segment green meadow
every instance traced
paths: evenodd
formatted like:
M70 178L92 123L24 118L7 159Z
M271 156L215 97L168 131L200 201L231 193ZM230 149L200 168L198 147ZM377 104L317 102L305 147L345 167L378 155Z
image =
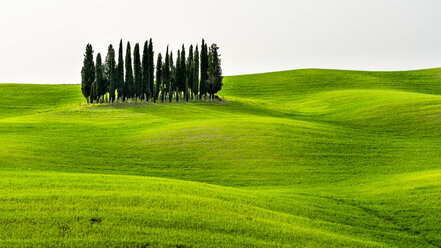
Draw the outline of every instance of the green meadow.
M152 104L101 104L87 105L78 85L46 85L0 84L0 247L441 247L441 68L423 70L396 72L374 72L310 69L225 77L223 89L218 93L225 101Z

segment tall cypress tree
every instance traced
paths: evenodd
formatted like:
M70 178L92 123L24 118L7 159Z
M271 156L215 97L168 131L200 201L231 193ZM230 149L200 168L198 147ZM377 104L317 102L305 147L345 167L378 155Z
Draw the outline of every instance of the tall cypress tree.
M174 64L173 56L173 52L171 52L170 55L170 84L171 94L169 96L170 103L172 101L173 93L176 89L176 68Z
M92 90L91 99L91 103L93 99L98 101L106 92L106 87L104 77L102 62L101 54L99 53L98 53L96 58L95 75L95 79L92 85Z
M193 75L194 77L193 69L194 65L193 50L193 45L190 45L188 58L187 61L187 67L186 65L187 70L187 74L188 90L188 95L193 89Z
M171 88L170 77L170 66L169 49L167 45L167 47L166 54L164 63L163 74L163 88L167 87L166 88L166 91L163 93L167 92L170 95L172 95L173 91ZM171 102L171 99L170 100Z
M116 78L117 82L117 97L119 98L123 98L124 96L124 88L125 83L124 78L124 66L123 49L122 38L120 41L118 52L118 59L117 70L116 74L117 74Z
M86 51L84 55L83 66L81 71L82 81L81 87L83 96L86 98L88 103L89 103L89 98L91 94L91 86L95 79L95 69L93 53L93 49L91 44L87 44L86 49Z
M186 71L186 58L185 47L186 46L182 45L180 67L180 74L181 72L180 79L180 91L184 91L184 95L185 93L185 88L187 76Z
M213 99L214 95L215 94L219 91L220 91L223 85L222 81L223 81L222 71L221 66L221 62L220 55L218 51L219 47L215 44L211 44L209 55L208 59L209 65L208 71L207 90L210 95L210 99Z
M194 57L193 75L193 85L192 92L195 96L197 99L198 95L199 75L199 55L198 46L196 46Z
M141 65L140 52L139 43L136 43L134 50L134 55L133 60L134 58L134 97L139 98L141 98L142 94L142 78Z
M156 67L156 79L155 92L154 101L158 100L159 95L160 91L160 87L162 84L162 57L160 52L158 55L158 57Z
M149 65L149 77L150 91L153 97L154 89L154 57L153 44L152 39L150 39L149 44L149 62L148 67Z
M116 76L117 78L116 71L115 51L112 45L109 45L107 54L106 59L105 70L105 74L106 80L108 83L109 101L112 102L115 100L115 91L117 87L117 83Z
M176 84L176 102L179 102L180 87L181 81L182 80L181 77L181 53L179 49L177 53L176 68L175 72Z
M142 71L143 91L143 95L145 95L147 101L149 100L150 96L150 80L149 61L149 54L148 41L145 41L143 50L142 63Z
M125 78L124 97L125 98L132 98L134 95L134 80L133 75L132 64L131 49L130 42L127 43L126 54L125 67L126 73Z
M104 95L105 96L109 91L110 84L110 80L108 76L107 61L107 55L106 57L103 66L103 82L105 90Z
M201 70L200 77L200 97L202 100L202 96L206 96L206 85L208 66L208 56L207 45L206 45L204 40L202 40L201 51L200 64L201 62L200 69Z

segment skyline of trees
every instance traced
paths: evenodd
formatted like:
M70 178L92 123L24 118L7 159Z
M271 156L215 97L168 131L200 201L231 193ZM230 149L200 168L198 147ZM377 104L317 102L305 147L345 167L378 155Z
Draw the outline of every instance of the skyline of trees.
M91 44L87 44L81 72L82 80L81 90L88 103L101 102L107 102L112 103L116 101L124 102L129 99L157 102L173 101L173 97L178 102L183 101L208 99L212 100L214 96L222 87L222 75L221 62L218 45L212 44L209 48L203 39L200 51L198 45L189 47L187 56L185 44L176 52L177 57L175 62L173 58L174 53L167 48L164 56L159 52L155 62L152 38L144 42L142 54L140 44L136 42L132 55L131 43L127 42L125 55L123 51L123 42L121 38L118 49L118 61L115 60L116 54L112 44L108 45L107 54L103 63L101 54L98 53L94 62L93 48Z

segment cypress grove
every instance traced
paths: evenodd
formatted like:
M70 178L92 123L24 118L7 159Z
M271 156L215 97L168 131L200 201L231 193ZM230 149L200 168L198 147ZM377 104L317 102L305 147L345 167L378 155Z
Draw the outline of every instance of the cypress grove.
M102 59L101 54L97 54L96 63L94 60L92 44L87 44L81 72L81 91L89 104L97 101L113 103L118 98L119 102L133 99L157 102L159 100L172 102L174 96L177 103L181 97L184 101L195 100L207 100L207 92L210 96L210 100L214 99L215 94L221 90L223 81L219 48L216 44L211 44L210 49L203 39L201 46L190 45L187 57L184 43L178 53L175 61L168 45L164 57L159 52L158 54L155 68L153 45L152 39L144 42L142 57L139 43L135 44L132 58L130 41L127 43L125 56L123 52L123 43L122 38L119 43L117 63L115 59L115 50L111 44L108 47L104 65Z

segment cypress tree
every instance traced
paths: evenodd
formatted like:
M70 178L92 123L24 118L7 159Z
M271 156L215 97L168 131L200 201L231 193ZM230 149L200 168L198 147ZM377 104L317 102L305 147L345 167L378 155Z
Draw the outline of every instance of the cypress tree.
M98 101L106 92L106 87L104 77L102 62L101 54L99 53L98 53L96 58L95 75L95 79L93 85L92 83L93 93L93 98Z
M206 79L204 77L204 72L203 74L204 68L204 50L205 42L203 38L201 46L200 59L200 78L199 93L199 97L201 100L203 95L204 89L204 84Z
M167 87L166 88L166 92L170 95L172 95L173 90L171 90L170 77L170 66L169 49L167 45L166 55L164 63L163 74L163 88ZM164 96L161 97L164 98ZM171 102L171 99L170 100Z
M162 57L160 52L158 55L158 57L156 67L156 81L155 92L154 101L158 100L159 95L160 87L162 84Z
M148 41L145 41L143 50L142 65L142 75L143 91L143 95L145 95L147 102L149 99L151 94L150 91L150 80L149 61L149 54Z
M172 101L173 93L176 89L176 82L175 84L176 78L176 68L174 64L173 56L173 52L171 52L170 55L170 84L171 94L169 96L170 103Z
M83 96L87 99L87 103L89 103L89 98L91 94L91 87L95 79L95 68L93 54L93 49L91 44L87 44L86 49L86 51L84 55L83 66L81 71L82 81L81 87Z
M206 84L207 79L208 63L208 56L207 45L206 45L204 40L202 40L201 51L200 64L201 62L200 69L201 70L200 77L200 97L202 100L202 96L206 96L207 89Z
M152 39L150 39L149 46L149 57L148 55L149 61L148 65L149 67L149 77L150 91L153 97L154 89L154 57L153 44Z
M211 44L209 55L208 59L209 65L208 71L207 90L210 95L210 99L213 99L214 95L215 94L219 91L220 91L223 85L222 81L223 81L222 71L221 66L221 62L220 55L218 51L219 47L215 44Z
M176 83L176 102L179 102L179 96L180 92L179 87L181 79L181 60L180 58L181 54L179 50L178 50L177 54L176 67L175 73Z
M136 43L134 50L134 58L133 56L134 62L134 97L139 98L137 97L141 98L142 96L142 78L141 65L140 52L139 43Z
M184 95L185 95L186 89L186 82L187 78L186 67L186 56L185 49L184 45L182 45L180 67L181 73L180 78L181 80L180 91L184 91Z
M125 67L126 73L125 77L124 98L130 98L134 96L134 80L133 75L132 64L131 49L130 42L127 43L126 54Z
M116 71L117 77L116 75L117 85L117 97L120 98L124 98L124 88L125 83L124 78L124 68L123 49L122 40L120 40L120 42L118 52L118 62Z
M193 96L194 94L197 99L198 95L199 75L199 55L198 46L196 46L194 57L193 75L193 86L192 90Z
M107 63L107 55L104 62L103 66L102 64L103 70L103 82L105 91L103 95L106 96L109 91L110 84L110 80L108 76Z
M193 50L193 45L190 45L189 51L189 55L187 61L187 73L188 91L188 95L193 89L193 75L194 77L193 69L194 65Z
M181 72L181 53L179 49L177 53L176 67L176 71L175 75L176 81L176 92L177 102L179 99L181 81L182 80L181 77L182 73Z
M107 54L106 59L105 70L105 74L106 80L108 83L109 101L112 102L115 100L115 91L117 87L116 72L116 71L115 51L112 45L109 45Z

